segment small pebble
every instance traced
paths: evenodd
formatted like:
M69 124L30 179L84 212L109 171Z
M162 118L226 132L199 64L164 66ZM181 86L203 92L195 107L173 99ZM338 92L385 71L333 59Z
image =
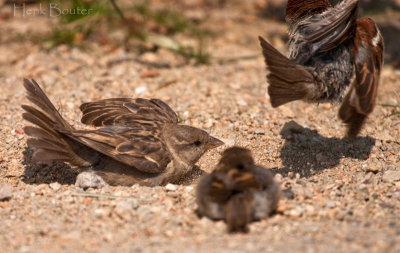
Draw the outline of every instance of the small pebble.
M168 183L165 187L166 190L171 191L176 191L177 189L177 185L172 184Z
M366 166L366 172L371 172L376 174L377 173L381 171L381 165L375 162L372 162L372 163Z
M299 217L303 215L304 211L304 209L302 207L298 206L296 207L295 208L290 210L288 213L289 216L295 217Z
M389 183L393 182L400 181L400 171L387 171L383 174L382 179L385 182L389 182Z
M256 129L254 133L257 135L264 135L265 134L265 130L263 129Z
M61 188L61 184L57 182L53 182L55 183L52 183L49 185L52 190L57 191Z
M146 92L147 91L147 87L145 86L140 86L135 89L135 93L136 95L140 95Z
M283 176L282 175L278 173L278 174L275 175L274 178L278 183L282 182Z
M160 72L155 70L146 70L142 72L141 71L140 77L143 78L151 78L156 77L160 75Z
M292 189L288 188L286 190L285 188L282 192L282 195L286 198L290 200L293 200L294 198L294 191L293 193Z
M0 186L0 201L6 201L11 199L13 194L12 191L11 187L7 184L3 184L1 185Z

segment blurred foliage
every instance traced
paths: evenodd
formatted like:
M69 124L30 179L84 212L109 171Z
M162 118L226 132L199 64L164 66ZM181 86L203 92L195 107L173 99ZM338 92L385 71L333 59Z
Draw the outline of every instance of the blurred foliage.
M109 21L113 12L108 6L108 0L87 1L83 0L73 0L69 1L53 0L42 0L43 3L51 4L62 10L68 9L69 11L61 14L55 13L58 17L60 22L53 28L53 32L49 39L50 45L55 46L62 44L78 45L83 40L88 38L96 29L96 25L100 24L100 22ZM91 11L82 12L82 10L89 10Z
M129 48L129 41L136 40L144 42L148 42L149 35L153 34L157 34L165 36L170 36L183 33L197 41L197 46L187 46L174 42L177 46L172 49L168 48L188 60L193 60L199 64L205 64L209 62L209 55L205 48L205 40L209 33L199 28L199 26L189 21L174 8L154 9L145 2L133 5L133 7L121 9L115 0L73 0L69 1L53 0L42 0L42 2L55 5L60 9L67 9L70 11L59 15L59 22L54 28L48 42L50 46L56 46L62 44L81 46L83 42L95 36L99 32L99 28L111 30L118 29L123 29L125 34L124 44ZM82 10L91 10L87 13L82 13ZM164 46L160 42L157 46Z
M177 11L173 10L166 10L168 9L154 11L149 8L148 5L143 4L135 5L135 11L143 17L146 21L150 20L161 26L165 28L168 34L172 34L180 32L184 32L189 26L188 23L184 17L180 15Z
M108 1L106 0L89 1L77 0L71 0L71 5L70 7L71 11L65 14L60 16L61 17L61 21L65 23L70 23L83 18L86 18L97 15L97 14L102 15L107 15L111 13L108 8ZM90 10L90 12L84 14L78 11L80 10ZM57 1L60 6L61 2L62 1Z
M52 45L67 44L72 44L76 33L72 31L68 30L60 29L54 29L53 32L51 40Z

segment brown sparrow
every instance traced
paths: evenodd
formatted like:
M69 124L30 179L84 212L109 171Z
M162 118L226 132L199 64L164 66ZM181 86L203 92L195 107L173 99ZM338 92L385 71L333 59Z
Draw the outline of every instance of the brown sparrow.
M21 105L25 112L22 117L35 125L24 128L26 134L30 136L27 142L29 147L36 149L32 157L32 161L45 164L56 161L67 162L75 166L82 168L90 169L107 183L111 185L118 185L129 186L136 183L150 186L163 185L176 182L192 169L194 165L206 151L221 146L223 142L211 136L206 132L197 128L185 125L178 125L178 118L175 112L166 104L159 99L125 98L115 98L82 104L80 108L83 113L82 123L100 128L93 130L78 130L74 128L67 122L63 118L36 82L24 79L24 84L27 94L27 98L37 106Z
M198 213L202 216L206 216L214 220L224 220L227 224L229 232L248 232L247 224L252 221L259 220L268 217L277 207L280 195L280 187L274 180L271 172L263 167L255 165L250 150L239 147L233 147L224 151L221 159L213 172L202 177L197 187L196 196L198 207Z
M332 8L327 0L288 0L286 11L286 20L289 27L289 46L288 58L280 53L261 37L259 37L268 72L267 79L269 83L268 92L270 96L272 106L276 107L295 100L302 100L319 103L324 102L337 103L343 101L338 115L348 126L347 136L354 139L361 129L367 115L371 113L375 105L381 69L383 61L383 54L384 48L383 39L374 21L368 18L357 19L358 7L358 0L345 0ZM344 91L349 85L355 72L355 80L344 98Z

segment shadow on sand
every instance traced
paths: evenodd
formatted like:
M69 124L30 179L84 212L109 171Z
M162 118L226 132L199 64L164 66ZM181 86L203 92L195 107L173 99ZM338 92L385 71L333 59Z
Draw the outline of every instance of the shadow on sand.
M353 141L351 141L345 138L341 139L337 138L327 138L319 135L317 131L302 127L293 121L292 121L285 124L281 131L282 138L285 139L285 143L281 150L280 155L284 167L273 169L273 172L282 174L283 176L287 176L289 172L298 173L303 177L309 177L315 172L317 173L323 170L335 167L339 164L341 158L345 158L347 157L361 160L365 160L369 157L372 148L375 144L375 139L368 137L360 137Z
M23 160L23 164L25 168L24 173L22 177L22 181L27 184L47 184L55 182L62 184L74 184L77 176L79 172L66 164L61 162L57 163L51 163L47 165L37 165L32 162L31 158L33 151L27 147L23 152L24 159Z

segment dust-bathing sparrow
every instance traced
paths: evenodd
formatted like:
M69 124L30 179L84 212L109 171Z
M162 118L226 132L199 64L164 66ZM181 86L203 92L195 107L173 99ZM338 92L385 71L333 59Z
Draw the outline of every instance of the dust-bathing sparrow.
M67 162L82 169L89 169L99 176L108 184L129 186L136 183L149 186L164 185L169 182L174 183L180 179L192 169L194 165L206 151L222 145L223 142L211 136L206 132L197 128L185 125L179 125L176 113L166 104L159 99L125 98L115 98L82 104L80 108L83 114L82 123L100 128L93 130L76 130L63 118L36 82L24 79L24 84L27 94L27 98L37 106L21 105L25 112L22 117L36 126L25 126L25 133L30 136L27 142L29 147L35 149L32 157L32 161L45 164L55 161Z

